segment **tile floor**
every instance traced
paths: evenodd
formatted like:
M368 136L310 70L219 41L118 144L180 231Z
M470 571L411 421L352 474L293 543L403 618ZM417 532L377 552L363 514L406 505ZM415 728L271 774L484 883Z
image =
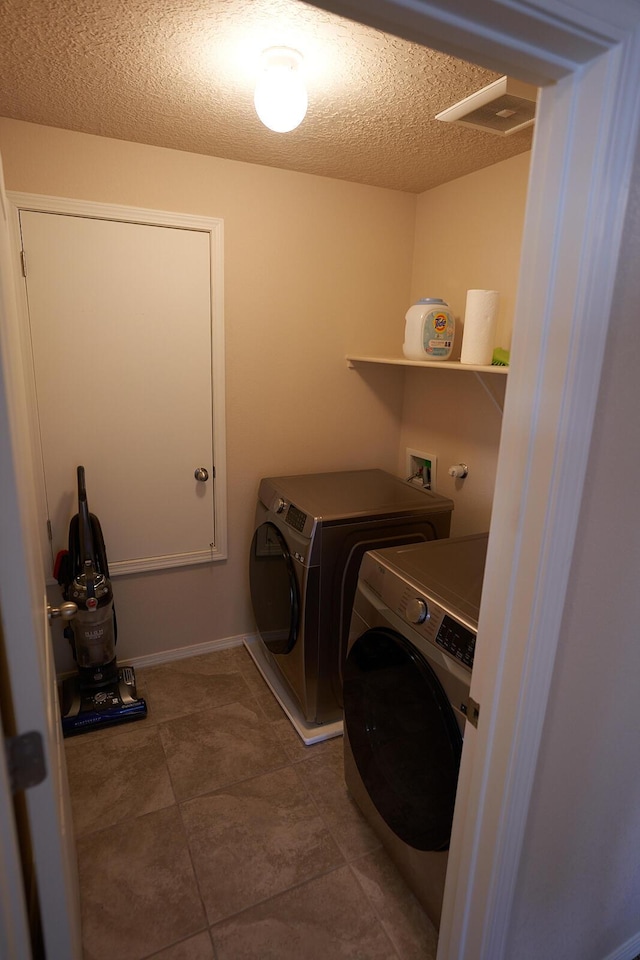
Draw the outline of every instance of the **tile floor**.
M149 716L143 721L99 731L65 741L78 854L85 960L429 960L435 957L436 932L349 797L342 777L342 738L306 747L292 728L243 647L235 648L137 670L138 691L148 700Z

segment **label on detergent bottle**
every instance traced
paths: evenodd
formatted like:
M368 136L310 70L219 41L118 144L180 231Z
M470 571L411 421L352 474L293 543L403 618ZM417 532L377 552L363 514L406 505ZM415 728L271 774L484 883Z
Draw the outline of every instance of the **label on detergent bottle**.
M453 344L454 324L453 317L447 310L431 310L423 319L423 348L426 354L434 359L446 360L451 352Z

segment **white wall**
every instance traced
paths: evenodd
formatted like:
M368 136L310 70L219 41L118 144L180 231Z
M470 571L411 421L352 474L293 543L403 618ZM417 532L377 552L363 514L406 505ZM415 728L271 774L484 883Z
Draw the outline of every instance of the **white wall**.
M526 960L544 958L602 960L632 939L630 957L640 952L640 800L638 716L638 686L640 675L640 524L638 520L638 481L640 462L640 339L637 332L640 294L640 154L638 150L622 248L624 252L618 274L610 336L608 340L591 447L590 464L562 624L562 636L556 660L514 904L506 956Z

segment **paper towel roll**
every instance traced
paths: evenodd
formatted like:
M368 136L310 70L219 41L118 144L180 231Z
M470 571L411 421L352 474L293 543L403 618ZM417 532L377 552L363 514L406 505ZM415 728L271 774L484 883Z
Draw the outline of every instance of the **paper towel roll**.
M461 352L461 363L481 365L487 365L491 364L494 345L499 296L499 291L489 290L473 289L467 291L462 347Z

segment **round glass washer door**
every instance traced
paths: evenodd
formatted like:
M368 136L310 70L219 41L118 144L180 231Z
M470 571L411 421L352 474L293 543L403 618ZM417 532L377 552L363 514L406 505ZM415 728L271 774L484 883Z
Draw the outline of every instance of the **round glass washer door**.
M300 603L294 564L285 540L277 526L271 522L265 522L256 529L252 540L250 556L250 592L255 619L259 634L268 649L275 654L285 654L291 651L297 640Z
M423 655L405 638L391 629L377 628L366 631L352 646L347 657L344 676L344 719L350 747L362 781L378 812L393 832L406 844L421 851L440 851L448 849L450 838L462 745L462 737L451 705L435 673Z

